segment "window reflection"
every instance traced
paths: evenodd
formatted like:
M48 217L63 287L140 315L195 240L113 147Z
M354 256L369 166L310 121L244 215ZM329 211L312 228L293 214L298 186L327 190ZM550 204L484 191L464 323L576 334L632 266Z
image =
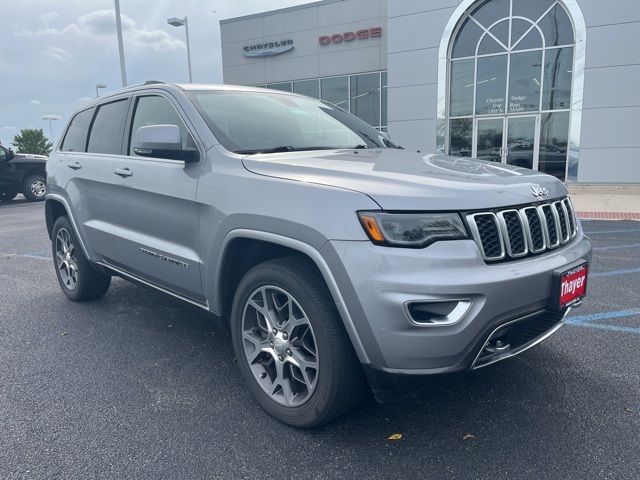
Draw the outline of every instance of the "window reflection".
M472 156L472 142L473 120L469 118L465 118L461 119L452 119L450 122L450 154L455 156L470 157Z
M474 79L474 74L475 62L472 58L467 60L460 60L452 62L451 69L450 107L450 116L458 116L471 115L473 111Z
M519 53L511 55L509 84L509 113L515 113L539 110L540 103L541 73L542 51L529 52Z
M325 78L321 79L321 99L347 110L349 110L348 87L348 77L343 77Z
M312 80L308 80L298 81L293 82L293 92L299 94L304 95L315 98L320 98L319 89L319 82L316 78Z
M380 77L377 72L372 74L355 75L350 77L351 87L350 92L351 94L350 107L352 113L369 124L375 126L380 125Z
M477 65L476 104L476 114L480 115L489 114L502 114L505 110L507 55L500 55L496 56L478 58Z
M542 102L542 109L547 110L568 109L571 105L571 90L573 55L573 47L568 47L559 49L550 49L546 51L544 85L544 92Z
M279 90L289 92L293 91L292 90L292 86L291 82L283 82L281 83L274 83L266 85L266 88L271 89Z
M565 178L565 174L567 157L568 135L570 112L558 112L556 113L547 113L542 115L539 154L539 171L553 175L562 180Z

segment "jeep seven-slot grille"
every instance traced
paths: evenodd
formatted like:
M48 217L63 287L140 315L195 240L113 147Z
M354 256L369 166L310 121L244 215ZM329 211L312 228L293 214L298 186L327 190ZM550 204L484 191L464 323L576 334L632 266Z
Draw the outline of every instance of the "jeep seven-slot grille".
M572 204L568 198L557 201L522 207L489 212L472 213L466 216L471 231L474 239L479 246L484 259L488 261L495 261L513 259L544 252L567 243L577 235L577 224Z

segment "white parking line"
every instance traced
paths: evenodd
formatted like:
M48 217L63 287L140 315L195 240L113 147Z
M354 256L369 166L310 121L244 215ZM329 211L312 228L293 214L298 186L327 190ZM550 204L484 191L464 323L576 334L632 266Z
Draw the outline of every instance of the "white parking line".
M29 229L40 228L44 227L44 225L35 225L37 226L22 227L10 229L2 230L0 230L0 233L4 233Z

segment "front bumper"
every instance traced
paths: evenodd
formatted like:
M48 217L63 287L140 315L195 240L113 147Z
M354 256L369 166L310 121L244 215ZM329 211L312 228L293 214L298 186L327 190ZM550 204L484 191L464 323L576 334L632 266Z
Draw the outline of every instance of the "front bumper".
M438 242L425 249L390 248L359 241L330 241L323 247L322 253L334 274L365 352L364 361L370 371L412 376L460 371L470 369L485 341L496 327L531 314L550 311L552 291L552 271L581 259L590 260L592 244L580 231L571 243L545 254L520 260L489 265L482 259L476 243L472 240ZM462 319L452 325L432 326L419 326L411 322L405 307L408 302L454 300L471 299L471 306Z

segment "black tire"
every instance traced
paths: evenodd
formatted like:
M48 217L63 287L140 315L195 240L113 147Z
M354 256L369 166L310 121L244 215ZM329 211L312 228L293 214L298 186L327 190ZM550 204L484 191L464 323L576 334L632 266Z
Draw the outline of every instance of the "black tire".
M312 266L303 258L289 257L261 263L249 271L242 279L236 291L230 320L234 350L239 368L246 384L259 405L278 420L295 427L302 428L316 427L327 423L354 407L360 402L367 390L367 386L362 370L330 294L323 280ZM319 366L315 388L306 401L298 406L286 406L275 401L259 384L250 368L244 350L242 335L244 307L250 296L258 289L266 286L274 286L284 290L292 295L305 313L311 325L315 339Z
M46 195L46 178L41 175L29 175L25 180L22 192L27 199L33 201L41 201L45 199ZM42 189L42 185L44 185L44 190Z
M0 203L7 203L11 201L16 197L18 193L16 192L3 192L5 193L0 193Z
M102 273L95 269L85 256L71 224L67 216L60 216L55 222L52 233L52 251L56 275L61 288L67 297L73 301L81 301L99 298L105 294L110 286L111 276ZM73 285L69 285L67 281L63 278L63 269L59 268L58 259L57 243L59 234L64 235L65 231L68 235L73 247L70 253L70 260L73 260L76 280Z

